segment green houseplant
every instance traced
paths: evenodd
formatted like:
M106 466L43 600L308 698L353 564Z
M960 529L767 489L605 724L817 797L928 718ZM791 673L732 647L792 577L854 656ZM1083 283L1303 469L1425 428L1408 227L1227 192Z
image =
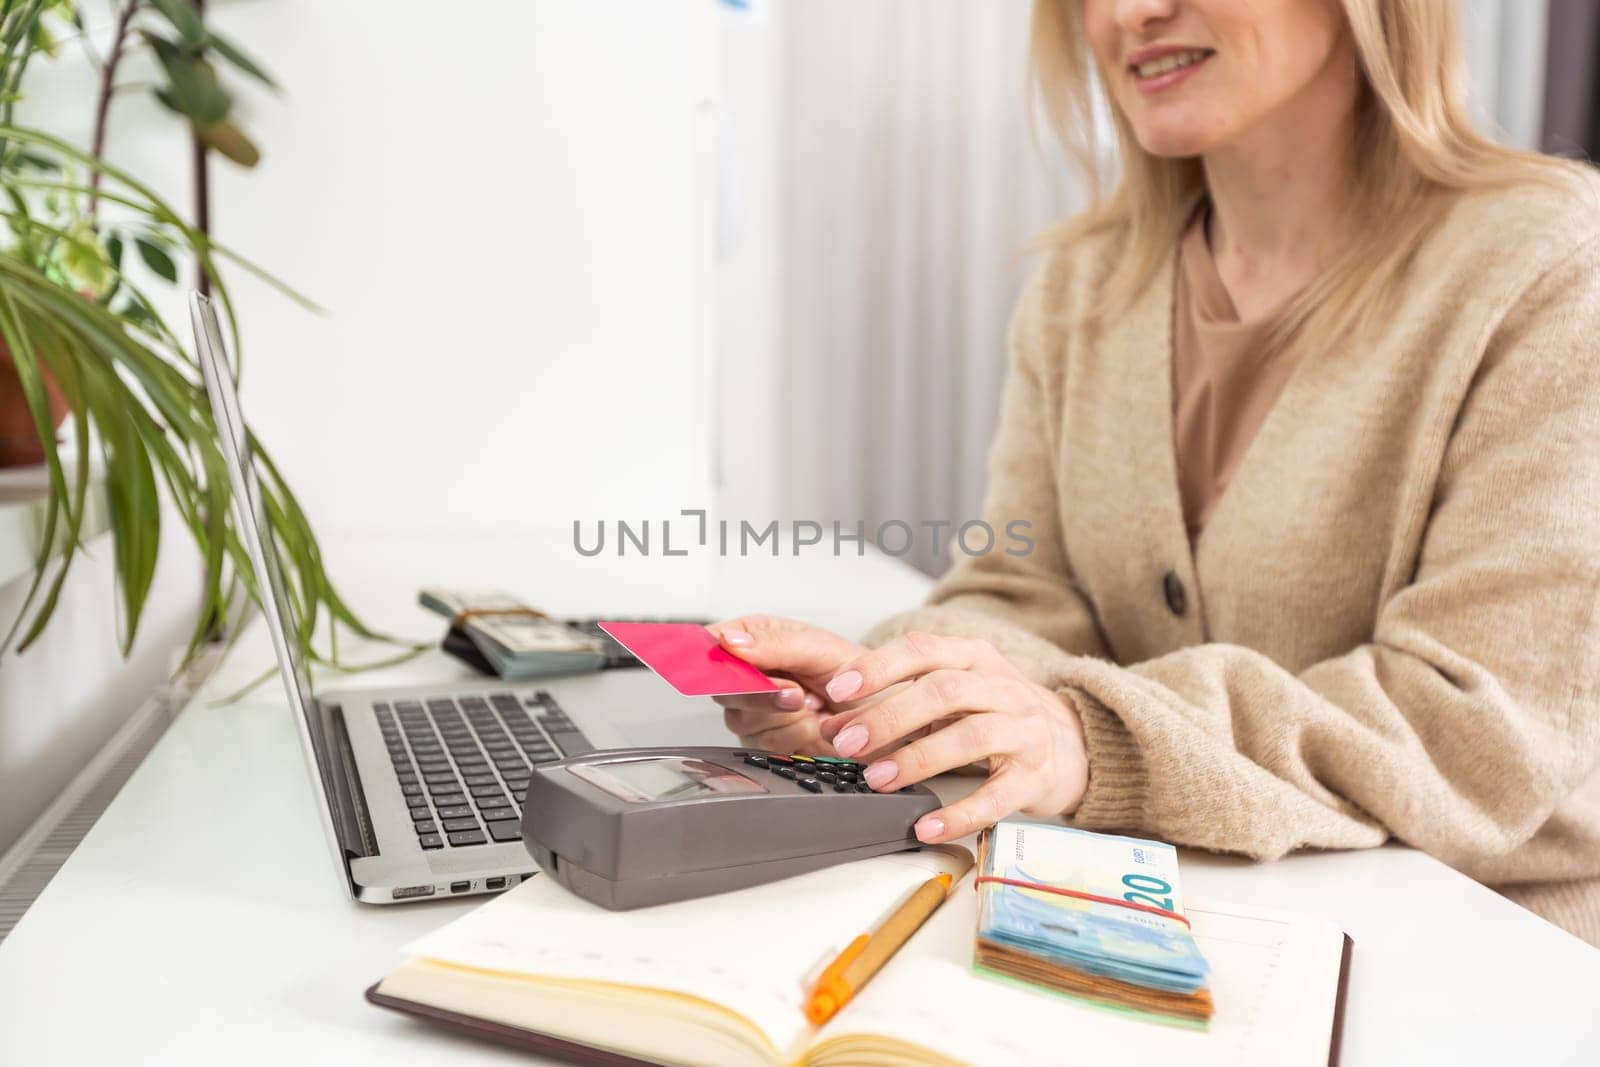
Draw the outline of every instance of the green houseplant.
M217 151L240 165L253 165L259 152L233 120L232 99L217 71L272 82L242 50L206 26L202 7L191 0L116 0L110 46L99 53L72 0L0 0L0 299L0 338L41 444L49 484L40 549L25 601L0 647L24 650L45 630L78 553L95 455L101 460L114 554L122 652L130 649L153 581L165 501L196 542L203 562L205 603L189 643L189 655L238 607L240 595L260 596L230 510L229 484L197 366L143 287L126 271L137 254L144 275L174 285L184 264L219 303L236 360L241 340L222 265L253 272L303 304L304 300L208 235L207 157ZM299 621L298 641L309 659L337 664L337 628L382 641L346 606L328 577L315 536L292 492L257 441L257 457L268 518L282 555ZM188 128L195 148L197 218L187 219L148 185L102 158L109 115L118 94L147 89ZM15 119L28 66L77 43L100 72L92 145L85 149ZM139 49L152 54L157 80L141 84L119 81L125 58ZM63 408L70 428L67 448L55 439ZM319 655L311 639L325 629L329 652Z

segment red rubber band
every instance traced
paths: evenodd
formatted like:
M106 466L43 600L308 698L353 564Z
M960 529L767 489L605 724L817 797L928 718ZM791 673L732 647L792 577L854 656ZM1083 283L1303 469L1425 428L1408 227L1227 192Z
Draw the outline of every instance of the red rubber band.
M980 876L975 879L974 889L983 883L989 882L1111 905L1153 914L1175 920L1192 929L1190 921L1180 914L1156 907L1055 886L996 876Z

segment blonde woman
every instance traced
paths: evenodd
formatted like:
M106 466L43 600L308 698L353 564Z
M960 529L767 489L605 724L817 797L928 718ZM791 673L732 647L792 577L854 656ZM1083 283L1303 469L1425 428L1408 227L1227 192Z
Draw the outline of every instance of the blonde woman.
M1472 130L1465 101L1455 5L1449 0L1037 0L1032 73L1046 115L1102 191L1096 205L1055 232L1012 321L1008 377L984 513L991 526L1031 522L1031 554L959 555L924 607L886 622L862 645L797 622L752 616L718 626L724 645L792 685L777 697L726 699L728 726L751 746L863 757L872 786L888 790L976 762L990 777L971 797L923 819L916 831L928 843L953 839L1014 812L1067 818L1088 830L1138 830L1186 845L1272 859L1300 847L1361 848L1395 838L1427 851L1600 946L1600 186L1590 168L1506 150ZM1100 182L1090 88L1098 80L1112 108L1122 171Z

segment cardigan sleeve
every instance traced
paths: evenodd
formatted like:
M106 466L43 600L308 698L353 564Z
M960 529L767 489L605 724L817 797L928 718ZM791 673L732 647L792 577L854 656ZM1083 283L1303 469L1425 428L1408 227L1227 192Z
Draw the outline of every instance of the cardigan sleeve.
M1600 244L1591 240L1525 289L1491 337L1445 444L1412 580L1381 606L1370 642L1294 674L1249 648L1219 644L1195 646L1126 668L1070 656L1057 657L1053 684L1078 702L1089 748L1090 785L1074 822L1088 829L1137 828L1179 843L1271 859L1299 846L1354 847L1377 845L1391 835L1457 865L1490 861L1528 840L1595 767L1600 749L1600 314Z
M969 556L958 537L948 547L954 563L934 587L923 607L883 621L865 637L865 644L876 645L915 628L950 635L984 637L1034 680L1043 683L1062 652L1105 657L1106 645L1087 597L1080 591L1066 558L1060 524L1056 476L1057 422L1050 413L1037 359L1047 348L1049 310L1046 305L1052 264L1048 259L1034 271L1012 317L1007 336L1008 370L1003 389L998 431L989 451L987 490L981 516L993 534L993 549ZM983 534L973 533L974 548Z

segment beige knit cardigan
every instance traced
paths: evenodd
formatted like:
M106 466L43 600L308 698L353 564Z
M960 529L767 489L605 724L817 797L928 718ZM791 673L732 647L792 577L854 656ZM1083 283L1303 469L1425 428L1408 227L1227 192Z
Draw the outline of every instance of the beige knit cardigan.
M1078 324L1120 249L1114 237L1084 239L1040 263L1012 321L1000 426L991 451L985 518L998 531L1017 518L1031 521L1032 553L957 557L923 607L884 622L867 639L873 645L910 630L987 638L1036 681L1067 693L1083 712L1090 769L1088 793L1071 822L1086 829L1139 831L1181 844L1270 860L1298 848L1364 848L1395 838L1426 851L1600 946L1600 257L1600 178L1567 193L1534 186L1464 195L1414 257L1392 318L1360 341L1304 353L1191 552L1175 472L1171 374L1172 264L1128 313L1093 336Z

